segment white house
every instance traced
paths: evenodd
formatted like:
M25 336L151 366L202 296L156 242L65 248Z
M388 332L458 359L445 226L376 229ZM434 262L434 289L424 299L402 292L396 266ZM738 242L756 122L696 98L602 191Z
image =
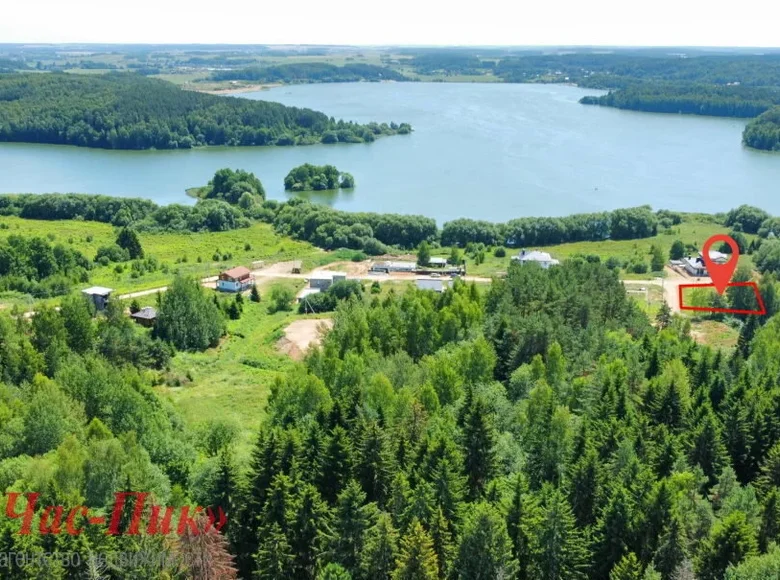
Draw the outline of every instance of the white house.
M692 276L699 277L707 277L709 276L703 256L703 252L699 252L699 254L696 258L689 256L682 259L684 269ZM731 255L710 249L709 256L711 261L717 264L724 264L729 261Z
M556 259L552 258L549 253L536 250L529 251L524 248L520 253L512 257L512 260L518 261L521 265L525 265L527 263L538 263L542 268L547 269L551 266L561 263Z

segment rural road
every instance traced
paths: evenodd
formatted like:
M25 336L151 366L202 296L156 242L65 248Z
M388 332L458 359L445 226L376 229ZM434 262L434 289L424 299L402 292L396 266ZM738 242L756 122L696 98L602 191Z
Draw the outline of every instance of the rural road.
M334 270L329 270L327 266L316 268L311 272L299 274L294 274L290 272L281 272L271 267L251 271L256 280L261 279L265 280L282 279L310 279L315 273L328 272L334 272ZM415 275L403 274L366 273L354 275L348 274L349 279L357 279L365 281L379 281L386 280L401 281L405 280L412 281L417 277ZM168 286L163 286L155 288L119 295L119 299L123 300L143 297L166 291ZM491 282L491 278L472 276L463 276L462 279L467 282L487 283ZM211 276L201 279L201 284L214 289L218 276ZM447 276L442 280L450 280Z
M695 278L685 277L669 267L665 268L666 278L657 278L650 280L623 280L625 286L650 286L648 285L660 286L663 288L664 298L672 311L678 314L681 310L679 300L679 286L683 284L712 284L711 279L707 277Z

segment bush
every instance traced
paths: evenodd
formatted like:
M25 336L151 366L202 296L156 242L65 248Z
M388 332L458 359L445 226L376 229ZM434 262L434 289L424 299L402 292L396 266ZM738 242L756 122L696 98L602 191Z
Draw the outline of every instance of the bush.
M273 287L270 294L271 302L268 308L268 312L272 314L276 312L292 310L292 302L294 298L294 292L287 287L278 285Z
M630 266L630 271L637 274L644 274L648 272L648 266L646 262L641 261L637 262L633 262Z
M506 255L506 250L503 246L499 246L493 252L495 257L500 258L504 258Z

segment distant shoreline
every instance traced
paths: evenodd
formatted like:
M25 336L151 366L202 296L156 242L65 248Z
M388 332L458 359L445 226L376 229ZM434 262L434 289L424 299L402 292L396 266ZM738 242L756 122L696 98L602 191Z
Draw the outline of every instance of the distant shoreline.
M245 85L234 87L201 89L194 86L185 86L188 90L192 90L198 92L215 95L225 95L236 94L266 90L282 86L282 83L262 83L260 84Z

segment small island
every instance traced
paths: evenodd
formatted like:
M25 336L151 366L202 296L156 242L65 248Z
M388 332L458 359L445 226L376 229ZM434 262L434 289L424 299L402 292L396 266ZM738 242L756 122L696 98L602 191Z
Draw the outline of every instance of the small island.
M292 169L284 179L284 187L286 191L293 191L297 192L306 191L318 191L342 189L351 189L355 187L355 181L351 173L341 172L333 165L327 165L319 166L306 163Z

